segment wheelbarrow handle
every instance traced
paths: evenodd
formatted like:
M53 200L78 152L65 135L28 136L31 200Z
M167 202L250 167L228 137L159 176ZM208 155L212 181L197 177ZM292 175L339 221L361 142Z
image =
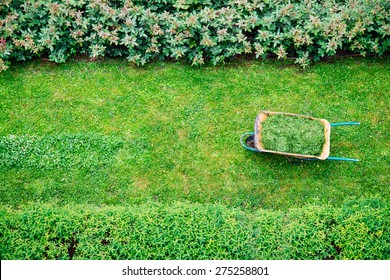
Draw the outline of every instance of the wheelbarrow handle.
M330 156L326 159L328 160L343 161L353 162L357 162L360 160L356 159L350 158L334 157ZM340 123L335 123L329 124L332 126L330 127L343 126L360 125L360 122L338 122Z
M342 161L355 162L359 162L359 159L348 158L334 157L330 156L326 159L329 160Z
M333 127L338 126L343 126L356 125L360 125L360 122L340 122L339 123L335 123L329 124Z
M251 150L249 151L260 152L257 149L250 147L246 145L246 140L248 136L253 136L254 134L254 132L247 132L243 134L240 138L240 142L242 146L246 149Z

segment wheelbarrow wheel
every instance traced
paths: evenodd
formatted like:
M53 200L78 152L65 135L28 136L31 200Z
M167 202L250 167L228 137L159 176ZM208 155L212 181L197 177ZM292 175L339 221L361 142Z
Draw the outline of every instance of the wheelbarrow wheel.
M254 132L248 132L241 135L240 140L241 145L246 149L254 152L258 152L260 151L255 148L254 137Z
M254 135L251 135L247 137L245 141L246 145L251 148L255 148L254 143Z

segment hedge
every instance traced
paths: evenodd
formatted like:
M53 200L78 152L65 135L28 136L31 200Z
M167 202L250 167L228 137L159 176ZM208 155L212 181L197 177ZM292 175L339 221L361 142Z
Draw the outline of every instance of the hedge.
M28 1L6 0L0 4L0 71L6 69L10 62L42 57L58 63L64 62L71 57L78 55L88 56L94 59L101 57L125 57L130 61L140 65L158 59L186 60L194 66L209 62L217 64L239 54L252 54L257 58L272 55L280 59L294 56L295 62L303 67L326 56L335 55L337 51L350 51L363 55L370 53L381 55L389 50L390 42L390 3L386 0L230 0L158 0L154 1L140 0L32 0Z
M207 205L180 203L169 205L163 205L152 202L136 206L109 206L101 207L86 205L68 206L60 208L54 205L32 205L22 210L0 207L0 259L123 259L185 259L317 259L321 260L338 259L390 259L390 202L377 199L367 199L348 202L338 209L328 206L309 206L284 212L269 210L259 210L251 212L219 205Z

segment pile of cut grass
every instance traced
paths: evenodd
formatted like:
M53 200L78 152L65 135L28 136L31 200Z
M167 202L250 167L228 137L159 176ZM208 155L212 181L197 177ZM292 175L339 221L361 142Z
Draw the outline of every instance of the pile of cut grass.
M263 124L262 133L262 140L264 147L268 150L298 154L319 156L321 154L325 140L324 135L324 125L319 121L306 118L288 115L276 114L268 117Z

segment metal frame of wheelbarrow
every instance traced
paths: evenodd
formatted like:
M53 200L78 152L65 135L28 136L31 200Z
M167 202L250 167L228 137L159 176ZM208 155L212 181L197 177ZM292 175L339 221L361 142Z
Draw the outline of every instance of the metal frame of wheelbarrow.
M240 139L240 142L243 147L251 151L257 152L261 152L270 153L293 157L305 160L329 160L344 161L355 162L359 161L358 159L338 157L329 156L330 152L330 133L331 127L343 126L360 125L360 122L347 122L329 123L328 120L315 118L308 116L289 113L278 112L262 111L257 117L255 123L255 132L248 132L243 134ZM317 120L321 122L324 126L324 134L325 142L321 153L319 156L298 154L277 151L269 150L265 149L262 142L262 126L265 120L270 116L276 114L280 114L284 115L297 117L306 118L313 120ZM247 141L250 137L253 138L254 144L253 148L247 145Z

